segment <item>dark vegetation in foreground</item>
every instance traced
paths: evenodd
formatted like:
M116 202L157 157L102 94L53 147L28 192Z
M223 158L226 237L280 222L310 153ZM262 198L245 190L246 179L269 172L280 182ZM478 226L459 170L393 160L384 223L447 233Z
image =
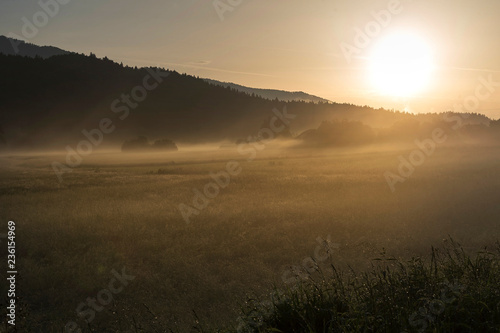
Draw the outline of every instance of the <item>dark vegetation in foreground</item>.
M486 248L472 255L467 253L462 246L450 238L441 249L432 248L429 258L415 257L409 260L403 260L390 257L384 251L375 259L371 270L361 273L339 270L332 262L327 270L316 266L306 278L297 276L297 282L284 287L275 286L272 294L262 297L250 297L241 307L241 314L229 328L215 328L202 324L194 311L195 321L191 331L204 333L213 332L222 333L281 332L288 333L355 332L499 332L500 325L500 242L492 249ZM126 332L181 332L177 329L168 328L171 323L161 323L144 303L146 315L155 317L146 327L133 320ZM82 328L82 332L115 332L90 325ZM124 321L131 322L127 314Z
M328 273L318 268L306 279L299 283L283 290L276 287L272 295L266 299L249 298L236 325L230 332L415 332L498 332L500 328L500 242L494 250L488 249L469 256L459 244L450 239L442 249L432 248L430 260L415 258L405 261L387 257L383 252L370 271L359 274L339 271L332 263ZM197 327L199 332L212 331ZM223 329L216 332L228 332Z

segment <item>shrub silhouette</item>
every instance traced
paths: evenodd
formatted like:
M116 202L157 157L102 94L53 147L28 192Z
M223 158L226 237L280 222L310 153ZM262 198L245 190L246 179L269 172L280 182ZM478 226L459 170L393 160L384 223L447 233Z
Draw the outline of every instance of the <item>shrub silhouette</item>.
M344 120L340 121L323 121L317 129L309 130L302 133L298 138L309 144L318 145L343 146L356 145L371 143L375 138L375 134L372 128L358 121L351 121Z
M152 148L156 149L167 150L178 150L178 149L175 143L172 141L168 139L160 139L158 140L157 140L153 143Z
M122 148L121 146L122 151L142 150L148 148L149 148L149 143L147 138L143 136L140 136L135 139L130 140L123 143Z
M135 139L129 140L123 143L121 149L123 152L134 151L158 150L173 151L177 151L178 149L175 143L168 139L161 139L157 140L152 144L150 144L148 139L144 136L140 136Z

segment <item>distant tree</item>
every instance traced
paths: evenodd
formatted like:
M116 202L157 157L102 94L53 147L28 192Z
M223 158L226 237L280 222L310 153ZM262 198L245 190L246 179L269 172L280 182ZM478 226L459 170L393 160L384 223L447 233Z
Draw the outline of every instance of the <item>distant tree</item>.
M174 142L168 139L161 139L157 140L153 143L152 148L156 149L165 150L172 150L176 151L179 149L178 148Z
M308 144L324 146L342 146L359 145L371 143L375 138L375 133L371 127L358 121L353 121L344 120L340 121L323 121L317 129L307 130L297 137Z
M490 126L491 128L495 130L500 131L500 119L496 120L491 121Z
M129 140L123 143L121 149L123 152L132 151L143 151L150 150L155 149L153 150L172 151L176 151L179 149L174 142L168 139L161 139L157 140L152 144L150 144L148 139L144 136L140 136L135 139Z
M245 139L237 139L235 142L236 145L245 144L246 144L249 142Z
M121 148L122 151L131 151L144 150L150 148L150 146L149 142L147 138L143 136L140 136L135 139L129 140L123 143L122 147Z
M0 128L0 143L6 143L4 132L3 128L2 127L1 125Z

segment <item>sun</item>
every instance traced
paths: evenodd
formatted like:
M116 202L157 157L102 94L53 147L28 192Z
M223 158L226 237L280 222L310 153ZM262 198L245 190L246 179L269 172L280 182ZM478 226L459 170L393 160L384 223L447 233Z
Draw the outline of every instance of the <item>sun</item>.
M424 40L415 34L407 33L399 33L388 36L380 41L374 46L370 59L370 72L371 80L378 92L386 96L401 97L408 97L416 95L424 89L430 84L432 72L434 71L433 56L430 48Z

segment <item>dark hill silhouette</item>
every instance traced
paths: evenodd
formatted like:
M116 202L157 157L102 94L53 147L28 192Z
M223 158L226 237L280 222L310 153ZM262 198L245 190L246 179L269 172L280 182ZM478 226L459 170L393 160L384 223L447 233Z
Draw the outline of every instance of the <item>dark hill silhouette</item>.
M17 55L31 57L33 58L37 56L44 58L48 58L57 55L69 54L71 52L63 50L59 48L51 46L40 46L12 38L5 37L0 35L0 53L7 55ZM304 92L291 92L280 90L251 88L236 84L209 79L205 79L207 82L225 87L233 88L239 91L269 99L278 99L282 101L296 101L329 102L329 101L320 97L308 94Z
M268 99L276 99L283 101L295 101L316 102L314 103L322 102L326 103L330 102L329 100L300 91L298 92L292 92L280 90L271 89L267 89L253 88L247 87L233 83L226 82L222 82L210 79L203 79L210 83L215 85L219 85L225 87L229 87L237 90L251 95L254 94L254 95Z
M69 54L70 52L61 49L56 47L50 46L38 46L34 44L11 38L6 37L0 35L0 53L7 55L16 55L29 57L33 58L38 56L44 58L48 58L57 55Z
M102 118L110 118L115 129L104 137L103 144L120 145L131 137L146 136L151 139L168 138L177 142L201 142L227 139L235 141L256 134L272 113L273 108L282 109L286 105L289 113L296 115L290 127L292 134L317 127L325 120L345 119L362 122L374 128L387 127L401 120L414 119L423 122L443 117L435 114L417 115L348 104L320 103L297 101L287 103L250 95L230 87L222 87L191 76L173 71L162 71L169 74L156 89L149 91L145 100L132 107L125 107L129 113L125 118L124 102L119 100L124 96L130 95L133 88L143 86L144 78L161 69L143 68L139 69L121 65L109 60L73 53L42 59L0 54L0 120L8 148L63 148L68 144L75 144L84 138L82 131L97 128ZM486 116L474 114L467 118L467 123L486 123L490 121Z

